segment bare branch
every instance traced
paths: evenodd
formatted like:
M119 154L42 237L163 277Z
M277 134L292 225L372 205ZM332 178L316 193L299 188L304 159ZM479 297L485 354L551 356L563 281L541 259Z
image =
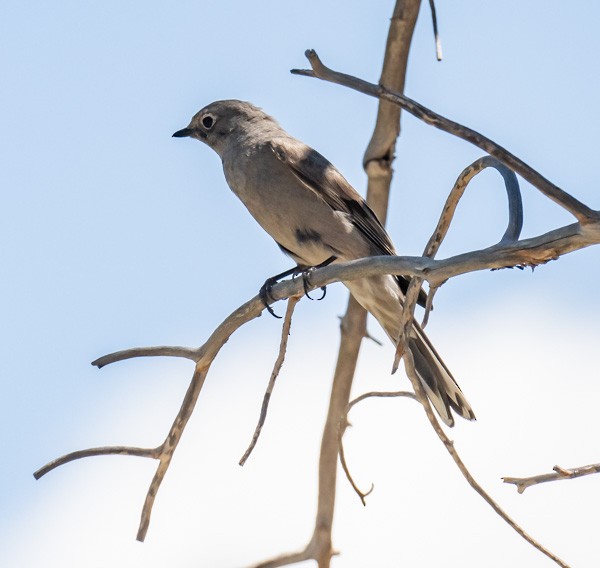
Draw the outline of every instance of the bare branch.
M380 99L374 129L363 158L363 166L368 176L367 200L381 222L385 224L392 170L396 141L400 133L401 109L398 105ZM379 84L394 92L404 92L408 58L413 31L420 7L420 0L396 0L386 41L385 51Z
M433 302L435 295L439 289L442 284L440 284L434 287L430 286L428 291L426 303L425 310L423 318L421 325L424 330L428 322L430 313L433 308Z
M373 391L365 393L354 399L348 404L348 413L351 408L360 402L366 399L375 397L380 398L386 398L403 397L410 398L417 401L416 395L412 392L408 391L393 391L389 392L385 391Z
M386 398L397 397L406 397L416 400L415 394L408 391L398 391L392 392L374 391L363 394L349 402L346 413L340 421L339 434L339 456L342 467L347 479L354 490L359 497L363 505L366 506L365 498L374 491L374 484L372 483L370 488L366 493L358 488L349 470L345 456L345 452L343 442L343 437L346 429L349 424L347 420L347 416L352 407L363 400L374 397Z
M347 280L378 274L402 274L413 277L405 305L406 309L416 301L413 296L418 284L426 279L434 289L453 276L477 270L515 266L534 266L548 261L568 252L600 242L600 221L582 226L576 223L540 236L440 260L422 257L372 257L346 263L335 264L315 270L311 275L311 289L338 281ZM240 326L259 316L265 307L258 295L241 306L223 321L199 350L177 347L139 348L122 351L101 358L94 362L99 366L130 358L161 355L192 358L196 363L196 369L184 401L163 444L159 446L161 455L154 455L154 450L130 448L128 454L159 459L160 463L147 495L138 536L138 540L143 540L147 530L153 501L200 392L210 366L220 349ZM104 454L127 454L123 447L110 447L106 449L82 450L57 459L37 471L38 478L48 471L75 459ZM302 295L304 291L302 281L287 280L273 286L271 294L274 300ZM357 348L365 334L364 315L357 309L356 317L360 316L362 323L352 348L340 355L342 364L352 376L354 367L349 365L357 356ZM343 411L336 416L335 428L337 445L339 417ZM344 393L344 409L348 403L351 380L347 387L348 399ZM412 321L405 312L406 321ZM344 320L342 330L348 324Z
M319 487L317 511L314 530L309 547L314 549L313 558L317 561L319 568L328 568L333 551L332 544L332 531L336 490L339 430L340 418L344 415L349 399L360 346L366 331L366 311L350 296L347 310L341 324L341 339L326 422L322 439L319 461ZM395 143L400 130L400 108L380 99L375 129L364 155L363 164L368 177L367 202L381 222L385 223L387 212ZM396 0L387 39L383 66L380 82L396 91L403 91L412 36L421 0Z
M339 444L339 448L338 452L341 465L348 481L364 506L366 506L366 502L365 498L374 491L374 484L372 483L370 488L368 491L364 492L358 488L350 472L346 461L343 441L343 437L348 425L346 417L343 417L340 421L338 444Z
M498 245L506 244L517 241L521 233L523 222L523 207L519 185L515 174L492 156L483 156L464 169L458 177L447 199L436 227L424 251L423 256L434 258L449 228L459 202L471 180L478 174L488 167L496 168L504 179L508 198L509 210L509 219L507 228Z
M567 469L565 469L557 465L553 467L554 473L543 474L527 477L520 478L516 477L502 477L503 483L513 484L517 486L518 493L522 494L528 487L547 482L577 478L593 474L600 473L600 463Z
M185 347L175 346L157 346L153 347L142 347L129 349L116 352L103 356L93 361L91 364L99 369L109 364L133 358L162 356L186 358L193 361L197 361L199 354L198 350Z
M311 285L318 287L338 281L352 280L369 276L387 274L400 274L412 277L419 277L429 282L431 287L438 287L450 278L471 272L520 266L539 266L570 252L600 243L600 222L583 225L577 223L554 230L539 236L504 245L497 245L439 260L422 257L390 256L369 257L345 263L335 264L315 270L311 275ZM277 289L279 297L285 295L283 287ZM291 295L300 291L288 288Z
M266 418L269 401L275 385L275 382L278 376L284 361L291 325L291 321L294 309L301 297L297 296L291 296L288 300L286 312L282 327L282 331L279 352L264 396L259 419L249 446L239 462L240 467L244 465L256 445Z
M520 527L491 497L474 478L460 457L454 446L454 442L448 437L436 418L415 370L413 357L409 349L405 349L404 357L405 369L415 391L417 399L421 403L434 430L450 455L469 484L492 508L504 521L529 543L560 566L564 568L569 568L566 563L543 546Z
M67 454L53 460L39 469L33 474L35 479L38 480L45 475L54 469L69 462L88 457L107 455L127 455L157 459L161 451L161 446L154 448L144 448L124 446L107 446L76 451Z
M144 541L149 525L152 509L156 495L171 462L172 457L194 408L198 397L205 381L210 363L202 365L200 361L196 366L191 382L186 393L180 409L175 418L161 449L159 465L148 490L143 508L137 535L137 541Z
M442 61L443 56L442 55L442 48L441 41L438 30L437 19L435 4L434 0L429 0L430 7L431 11L433 28L435 42L436 52L436 57L438 61Z
M321 268L312 273L310 290L336 281L349 280L377 274L400 274L412 277L406 298L397 361L403 354L408 374L416 393L367 393L348 403L359 348L366 331L364 310L351 298L342 325L342 338L321 450L319 472L319 503L313 536L304 551L284 556L258 565L263 568L281 566L310 559L316 560L321 568L328 567L332 555L331 534L335 496L337 458L339 454L348 479L364 501L364 494L358 490L349 473L340 441L347 424L345 418L353 404L372 396L404 396L418 399L423 405L432 425L468 482L508 524L534 546L562 566L567 566L529 536L486 494L469 473L436 419L415 373L412 356L406 345L409 330L414 321L414 309L421 284L428 280L432 293L449 278L477 270L542 264L569 252L600 242L600 213L591 209L553 184L518 158L479 133L442 117L401 94L411 36L420 2L416 0L398 0L392 20L380 87L331 70L323 65L314 51L305 52L314 70L292 72L339 83L380 99L380 110L376 129L363 159L369 178L368 201L381 220L385 220L395 140L399 130L400 108L404 108L425 122L475 144L521 175L542 192L574 215L579 222L530 239L518 240L522 219L521 205L509 193L510 215L509 225L503 239L495 246L442 260L432 259L447 231L460 196L479 165L464 173L459 180L464 186L450 196L443 215L423 257L374 257ZM165 346L130 349L103 356L92 363L100 368L111 363L137 357L164 356L188 358L196 363L194 373L182 404L163 443L155 449L115 446L76 451L58 458L34 473L37 479L59 466L77 459L98 455L132 455L157 459L159 463L144 502L137 538L143 541L146 535L155 498L202 389L212 362L231 335L241 326L261 314L265 306L257 295L227 317L199 349ZM270 292L273 300L289 298L279 355L272 374L253 441L241 462L246 460L255 443L265 419L270 395L283 360L295 298L303 294L303 283L291 280L277 283ZM594 473L558 469L556 473L564 478ZM486 156L479 163L497 167ZM513 175L499 168L506 181Z
M305 54L311 65L312 70L290 70L294 74L313 77L345 86L371 96L392 102L418 118L428 124L456 136L473 144L496 158L516 173L520 175L548 197L570 212L582 224L600 219L600 213L590 208L551 182L523 161L490 139L472 129L450 120L434 112L413 100L399 93L389 91L385 87L373 84L358 78L331 70L323 64L314 50L307 50Z
M509 203L509 220L507 228L498 245L517 241L521 232L523 221L523 206L518 182L515 174L491 156L484 156L471 164L460 174L448 197L437 225L424 250L423 257L434 258L447 233L459 202L473 177L488 167L494 167L500 172L504 179ZM392 374L396 372L414 323L414 313L423 281L422 277L414 277L411 281L406 294L400 328L400 337L396 347L395 357L392 369ZM423 323L427 323L435 292L440 286L432 288L432 292L428 298Z
M79 458L104 454L121 454L155 458L160 461L146 496L137 536L137 540L144 541L147 532L153 505L157 492L169 467L173 455L194 408L212 362L221 348L227 341L232 333L245 323L260 315L264 307L259 297L257 296L236 310L218 326L205 343L197 350L178 347L139 348L121 351L101 358L94 362L100 367L110 363L130 358L148 356L166 355L191 358L196 361L195 370L182 404L162 445L154 450L148 450L137 448L108 447L75 452L51 462L36 472L38 477L59 466ZM277 291L274 287L272 296L277 299Z

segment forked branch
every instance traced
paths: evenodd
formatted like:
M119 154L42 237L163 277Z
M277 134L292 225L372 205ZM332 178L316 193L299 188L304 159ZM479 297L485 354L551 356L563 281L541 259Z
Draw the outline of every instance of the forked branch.
M264 397L258 422L250 444L239 462L239 466L243 466L252 452L257 442L266 419L268 407L275 383L285 359L285 355L291 326L291 322L294 309L301 297L297 296L292 296L288 299L288 303L282 327L279 353L274 366Z
M307 50L305 54L311 65L311 70L292 69L290 73L317 78L341 85L374 97L394 103L421 120L430 125L456 136L473 144L492 156L529 182L548 197L570 212L579 222L583 223L600 220L600 213L590 208L557 186L516 156L487 137L470 128L448 119L434 112L417 102L399 93L390 91L383 86L370 83L359 78L332 70L324 65L314 50Z
M530 544L563 568L570 568L565 562L547 549L525 531L500 507L474 478L460 457L454 446L454 442L449 438L439 423L433 411L416 372L411 351L405 347L404 362L407 375L410 380L418 400L422 404L431 425L462 474L470 485L491 507L505 522Z
M131 455L159 460L159 464L147 493L141 516L137 539L143 541L147 533L154 501L159 488L170 465L172 457L194 408L212 362L231 335L235 331L243 324L260 315L264 307L260 298L255 297L235 311L219 325L203 346L197 349L192 349L181 347L158 347L138 348L121 351L102 357L92 363L99 367L126 359L149 356L164 356L185 357L196 362L195 370L182 404L163 443L156 448L152 449L118 446L101 447L73 452L54 460L38 470L34 475L37 479L59 466L81 458L102 455ZM277 298L277 286L273 291L273 297Z
M566 469L556 465L553 469L554 473L541 474L528 477L502 477L504 483L512 484L516 485L519 494L522 494L527 488L538 484L561 480L572 479L589 475L600 473L600 463Z
M441 116L402 95L353 77L330 70L321 63L314 51L307 51L313 71L293 71L344 85L400 106L425 122L477 145L528 181L576 217L578 222L532 238L517 241L521 223L517 201L513 198L509 226L498 245L440 260L433 258L447 230L461 193L460 182L466 184L477 168L489 160L484 157L474 169L462 174L450 197L436 230L422 257L372 257L341 264L335 264L315 270L311 275L311 290L331 283L384 274L400 274L413 278L407 294L403 319L407 331L412 324L417 291L423 281L427 281L433 291L450 278L473 271L518 266L537 266L562 255L600 242L600 214L582 203L552 183L517 157L481 134ZM159 464L147 494L137 535L138 541L145 538L155 497L193 410L212 362L232 334L240 327L261 314L264 306L257 296L230 314L199 349L183 347L153 347L129 349L98 358L93 364L99 367L126 359L150 356L167 356L187 358L195 362L195 370L183 402L163 443L155 448L140 448L124 446L110 446L73 452L51 462L34 473L37 479L59 466L74 460L92 456L114 454L147 457L159 460ZM410 351L400 348L398 357L404 353L405 366L418 398L423 404L434 429L473 488L520 534L561 566L567 565L538 544L509 518L472 478L437 422L415 375ZM330 557L333 551L325 546L329 541L316 538L319 527L305 551L262 565L273 567L291 563L291 557L299 559ZM303 283L289 280L276 284L270 293L274 301L304 294ZM581 473L571 469L568 474L555 472L563 478L596 473L582 469Z
M369 490L365 492L359 489L353 478L349 469L345 455L343 440L344 433L350 424L348 421L348 414L353 407L360 402L369 398L393 398L404 397L416 400L414 393L407 391L394 391L390 392L384 391L375 391L365 393L349 402L344 416L340 419L339 434L339 456L342 467L348 481L355 492L358 496L364 506L366 506L366 498L374 489L374 484L372 484Z
M380 274L402 274L428 281L434 288L453 276L479 270L520 265L537 265L571 251L600 242L600 222L594 222L582 227L576 223L537 237L460 255L442 260L423 257L371 257L351 262L332 265L315 270L311 275L311 290L336 282ZM164 442L155 449L113 446L78 451L54 460L36 472L37 479L58 466L74 460L92 456L114 454L147 457L159 460L159 465L149 489L143 509L137 539L143 541L146 535L155 497L193 410L210 366L221 348L238 328L260 315L265 306L257 295L236 310L219 325L203 346L197 349L178 347L153 347L129 349L110 354L93 362L99 367L115 362L133 358L151 356L166 356L185 357L196 362L195 371L181 408L176 416ZM287 280L273 286L271 295L274 301L304 294L303 282ZM409 293L407 304L412 299Z

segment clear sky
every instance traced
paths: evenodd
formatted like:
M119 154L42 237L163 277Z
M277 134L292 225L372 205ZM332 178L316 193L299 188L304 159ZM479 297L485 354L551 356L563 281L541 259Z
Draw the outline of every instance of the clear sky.
M367 181L360 162L374 124L377 101L336 86L288 74L291 67L305 67L304 49L315 48L328 66L377 82L393 1L123 2L39 1L3 3L0 25L0 267L0 425L3 460L0 476L0 566L11 568L141 566L237 568L304 545L312 530L316 499L317 456L339 338L337 316L344 312L347 291L332 285L324 302L301 301L295 316L289 352L258 447L244 469L236 465L251 436L277 349L280 321L263 316L237 333L220 354L157 498L146 543L135 542L139 513L156 464L135 457L93 458L64 466L36 483L31 472L53 458L76 449L109 444L158 445L169 428L192 374L189 362L156 359L125 362L99 371L88 364L97 356L126 347L160 344L199 345L225 316L256 293L265 278L291 266L227 188L216 154L196 141L170 138L203 105L223 97L249 100L276 116L285 128L326 155L362 193ZM476 411L477 423L460 422L451 433L458 449L479 480L519 523L575 567L600 565L597 519L600 477L534 487L522 495L499 481L502 475L527 475L600 461L598 443L600 388L597 355L600 339L599 248L577 252L534 271L484 272L450 281L438 294L428 331ZM424 2L415 33L406 88L408 96L495 139L592 207L599 208L597 164L600 80L596 38L600 7L591 1L437 2L445 59L436 63L429 10ZM334 567L395 566L544 567L552 564L513 533L465 483L414 402L377 399L355 409L346 438L346 454L360 487L376 486L365 509L341 478L334 545L342 552ZM435 224L445 197L458 173L482 152L404 115L395 169L388 228L401 254L419 254ZM506 203L497 175L489 171L470 187L440 257L492 244L504 231ZM407 387L406 377L389 375L393 350L370 343L361 355L355 392ZM524 183L526 237L572 222L568 216ZM385 334L371 321L370 333L383 339Z

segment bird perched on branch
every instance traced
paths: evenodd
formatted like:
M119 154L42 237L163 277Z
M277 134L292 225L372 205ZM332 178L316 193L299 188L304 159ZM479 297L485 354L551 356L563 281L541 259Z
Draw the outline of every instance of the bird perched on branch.
M210 146L221 158L227 183L259 224L296 263L301 270L337 261L342 262L371 256L396 254L392 241L376 216L359 194L328 160L307 145L289 135L272 117L250 103L236 100L223 100L207 105L193 117L188 127L174 133L173 137L192 137ZM452 426L454 422L451 409L469 421L475 418L472 409L446 366L419 325L415 321L408 344L414 358L417 373L432 404L447 425ZM399 337L402 304L409 280L402 276L382 275L344 282L357 301L376 318L396 346ZM418 303L423 304L426 297L422 291Z

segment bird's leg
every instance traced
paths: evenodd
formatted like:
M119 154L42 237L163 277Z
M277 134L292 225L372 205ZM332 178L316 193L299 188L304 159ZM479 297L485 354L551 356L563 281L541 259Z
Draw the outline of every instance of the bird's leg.
M276 314L269 304L273 299L271 295L271 287L281 279L291 275L296 275L302 272L306 267L298 265L290 269L267 279L259 290L259 296L265 307L271 315L279 319L283 319Z
M335 256L331 256L323 262L318 265L306 268L302 272L303 283L305 294L310 300L315 300L309 294L308 288L310 287L310 276L313 271L319 268L325 267L335 261L337 257ZM322 293L321 298L318 298L319 301L324 299L326 295L326 286L321 287Z
M316 269L324 267L333 262L338 257L332 256L316 266L308 267L304 265L299 265L267 279L259 290L259 296L265 307L271 315L279 319L283 319L276 314L269 304L273 299L270 292L273 285L283 278L291 275L294 277L297 275L302 274L304 290L306 295L309 299L313 300L308 291L310 286L310 273ZM322 300L326 294L326 285L321 288L323 292L322 296L317 300Z

